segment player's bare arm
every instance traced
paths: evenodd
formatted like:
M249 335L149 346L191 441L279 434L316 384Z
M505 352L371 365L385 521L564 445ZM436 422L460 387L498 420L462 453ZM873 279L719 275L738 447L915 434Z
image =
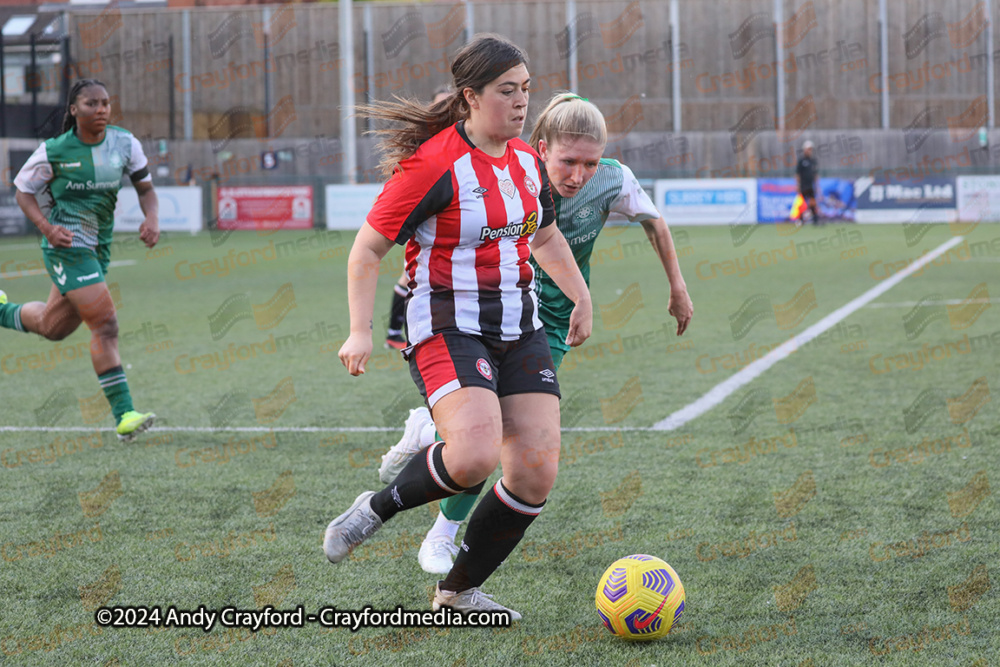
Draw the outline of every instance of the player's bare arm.
M665 221L662 217L640 221L651 244L661 260L670 285L670 297L668 305L668 313L677 320L677 336L683 335L687 328L693 315L693 304L688 293L687 287L680 270L679 263L670 231Z
M367 222L362 225L356 238L348 260L348 296L350 316L350 333L348 338L340 349L338 356L351 375L356 376L364 373L366 364L372 352L372 329L371 324L380 262L393 246L393 242L376 231Z
M59 225L53 225L47 220L38 203L35 195L16 190L16 201L26 216L39 230L53 247L70 247L73 239L73 232Z
M552 224L538 230L530 244L532 255L537 263L553 280L559 288L575 305L570 318L570 325L566 343L571 346L578 346L591 336L592 328L592 304L589 290L573 257L570 247L556 225Z
M148 248L154 247L158 241L160 234L158 216L158 199L154 188L151 182L136 182L135 187L141 208L144 215L144 221L140 226L140 238Z

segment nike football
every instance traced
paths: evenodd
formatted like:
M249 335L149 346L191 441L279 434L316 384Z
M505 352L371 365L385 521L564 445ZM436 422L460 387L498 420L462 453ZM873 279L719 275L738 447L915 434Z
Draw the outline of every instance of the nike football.
M665 636L679 620L683 612L685 599L684 588L677 574L669 564L658 558L649 555L635 554L616 560L603 574L596 592L596 608L607 629L617 636L627 640L652 640Z

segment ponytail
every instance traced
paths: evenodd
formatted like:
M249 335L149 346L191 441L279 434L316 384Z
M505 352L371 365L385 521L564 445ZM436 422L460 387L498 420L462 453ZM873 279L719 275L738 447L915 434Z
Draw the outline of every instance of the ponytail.
M455 90L447 98L435 104L426 105L418 101L395 96L395 101L385 101L356 107L360 114L376 120L392 123L394 127L372 130L369 133L381 137L381 158L378 168L387 179L401 161L413 155L419 146L439 132L468 117L469 111L461 92Z

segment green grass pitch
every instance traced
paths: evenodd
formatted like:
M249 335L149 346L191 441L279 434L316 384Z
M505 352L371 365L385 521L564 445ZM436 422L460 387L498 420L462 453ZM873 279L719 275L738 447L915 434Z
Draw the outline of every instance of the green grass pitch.
M1000 480L997 397L1000 387L1000 225L973 226L834 225L818 228L676 227L673 232L696 313L687 335L677 339L667 309L668 283L640 228L610 228L601 236L592 266L594 334L562 368L562 466L548 505L516 551L486 584L486 591L525 615L512 629L285 629L260 631L96 628L93 611L99 604L222 608L426 608L435 578L420 571L415 554L437 508L420 508L398 516L348 561L332 567L321 552L322 529L364 489L376 489L379 457L398 437L407 410L422 403L398 354L381 348L391 284L400 273L400 250L384 260L376 309L375 354L364 377L351 378L335 357L347 329L346 259L354 234L338 232L235 233L227 237L170 235L151 253L126 234L117 238L109 279L119 303L121 351L137 408L158 413L158 427L129 445L116 440L90 364L85 329L58 343L0 330L0 436L1 662L5 664L536 665L994 665L1000 663L1000 611L996 591L1000 513L993 490ZM681 624L653 644L625 644L603 629L592 602L599 577L611 561L636 552L668 560L684 582L688 601ZM728 397L721 404L672 432L647 430L772 349L959 233L964 242ZM14 302L44 299L50 284L37 249L21 240L0 243L0 286Z

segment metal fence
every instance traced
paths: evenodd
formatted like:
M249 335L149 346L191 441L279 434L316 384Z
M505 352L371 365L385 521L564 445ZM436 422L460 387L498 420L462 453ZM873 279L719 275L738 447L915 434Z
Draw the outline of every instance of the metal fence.
M700 170L741 172L807 133L833 143L846 134L881 147L852 152L888 155L877 164L904 164L930 151L944 156L968 146L983 148L976 130L995 126L994 62L998 49L992 23L1000 1L962 0L929 3L924 0L557 0L536 2L345 3L172 10L107 9L68 13L61 24L69 55L66 61L39 66L31 78L35 85L55 89L62 77L95 76L106 82L125 125L139 137L203 143L196 157L170 166L214 167L253 142L256 153L292 142L327 142L326 164L312 164L307 172L364 180L373 163L364 120L345 123L344 111L351 103L400 95L428 99L434 88L449 81L451 57L471 33L487 30L502 33L526 49L531 58L534 113L554 90L571 89L595 102L607 116L613 151L631 151L640 170L691 174ZM894 127L891 136L868 133ZM297 174L302 162L281 172ZM782 145L770 149L769 136Z

